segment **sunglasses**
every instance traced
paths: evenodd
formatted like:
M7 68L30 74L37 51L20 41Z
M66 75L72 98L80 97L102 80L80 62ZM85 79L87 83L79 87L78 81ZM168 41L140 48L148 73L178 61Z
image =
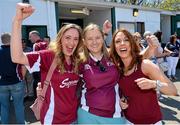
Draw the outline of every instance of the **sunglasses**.
M99 69L101 72L105 72L106 71L106 67L101 64L100 61L97 61L96 64L99 68Z

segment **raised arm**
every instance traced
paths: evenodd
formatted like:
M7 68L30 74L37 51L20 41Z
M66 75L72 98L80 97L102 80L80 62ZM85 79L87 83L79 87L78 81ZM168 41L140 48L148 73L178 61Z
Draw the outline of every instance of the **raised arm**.
M158 37L156 37L153 35L149 36L147 36L148 47L141 52L140 54L142 54L144 59L149 59L155 55L155 52L159 44L159 42L157 38Z
M143 60L141 68L144 74L145 74L151 79L144 78L140 78L136 80L138 86L142 89L157 89L162 93L168 95L177 95L177 90L175 86L164 74L157 65L153 63L149 60Z
M12 61L16 63L28 65L28 60L26 56L23 52L21 38L21 32L22 34L21 28L22 26L21 25L23 20L28 17L34 12L34 8L29 4L22 3L18 3L16 7L16 14L13 20L12 29L12 34L10 46L11 48L11 55Z
M112 25L110 21L108 20L106 20L103 25L103 29L102 30L104 34L104 39L107 39L105 38L109 35L108 34L112 28Z

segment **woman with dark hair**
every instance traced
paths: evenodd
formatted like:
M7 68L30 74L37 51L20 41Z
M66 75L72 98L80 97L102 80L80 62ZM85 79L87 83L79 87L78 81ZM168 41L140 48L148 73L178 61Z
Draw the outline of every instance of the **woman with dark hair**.
M165 51L169 52L170 53L171 53L169 57L167 57L168 67L169 65L168 69L167 74L169 78L169 79L174 80L178 79L175 77L176 73L176 66L177 66L180 54L179 55L180 51L180 45L177 41L177 39L176 35L171 35L170 40L165 47Z
M162 32L159 30L154 33L154 34L157 38L160 43L162 43L161 36L162 38Z
M50 84L47 89L42 108L40 114L40 120L42 124L71 124L77 121L77 117L78 99L76 95L77 85L79 79L78 70L79 65L80 61L79 54L79 50L82 44L81 32L81 28L77 25L73 24L69 24L62 27L58 33L55 41L51 43L48 50L43 50L36 52L27 53L23 53L22 47L21 36L21 24L23 20L31 15L34 11L33 7L29 4L22 3L18 3L16 10L16 15L13 21L11 45L11 55L12 61L18 63L23 64L29 67L29 71L34 71L34 67L36 67L36 70L40 71L41 75L41 81L42 87L46 85L44 83L46 76L54 59L57 66L55 70L53 71Z
M122 107L124 110L125 117L131 122L129 123L138 124L162 124L161 119L162 121L162 117L159 104L157 98L156 91L159 91L165 94L170 95L177 95L177 91L175 86L169 80L159 68L159 67L150 61L151 60L143 59L142 57L139 53L140 51L136 43L133 38L133 37L127 30L123 29L119 29L114 33L111 46L110 55L112 58L120 73L120 78L118 82L118 83L120 87L121 96L126 97L120 103ZM156 41L158 39L154 36L149 36L152 40ZM127 103L122 102L127 100Z
M140 33L139 32L135 32L133 35L134 39L135 39L136 43L141 51L143 51L145 48L141 42L142 38Z

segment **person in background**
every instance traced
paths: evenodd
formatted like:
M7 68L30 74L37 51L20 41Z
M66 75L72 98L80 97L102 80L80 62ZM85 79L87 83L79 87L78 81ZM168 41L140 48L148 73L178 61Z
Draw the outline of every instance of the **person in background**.
M162 42L161 38L162 36L162 32L158 30L158 32L157 30L154 34L157 38L159 42L158 45L156 52L155 50L155 55L157 59L165 57L170 55L171 53L165 51L164 53L163 50L164 52L163 48L161 46Z
M136 43L133 38L133 37L127 30L123 29L119 29L113 34L113 38L110 50L110 56L112 57L113 61L118 69L120 73L120 78L118 82L121 95L119 96L123 97L121 101L120 102L121 105L124 110L124 114L126 118L131 122L129 123L138 124L153 124L162 125L162 116L158 102L157 98L156 91L159 91L165 94L170 95L177 95L177 89L172 83L164 74L159 68L158 66L147 59L143 59L142 55L140 55L140 51ZM149 36L151 40L156 41L158 39L154 36L153 35Z
M147 59L150 59L153 63L158 64L157 58L159 58L164 57L168 55L168 53L162 53L162 49L163 50L160 43L159 44L159 40L161 40L161 38L160 38L162 34L160 31L157 36L157 34L156 32L154 36L156 37L156 35L158 40L156 42L156 48L151 50L152 51L148 54ZM148 38L152 35L153 35L150 31L146 31L143 36L144 38L144 40L142 40L143 43L146 48L151 44L147 44Z
M47 49L48 43L44 41L40 38L40 33L38 31L34 30L35 31L31 31L29 34L29 39L33 44L33 51L38 51ZM32 73L33 75L33 81L34 79L33 84L34 98L36 98L37 92L36 94L36 90L38 82L40 82L41 78L40 73L40 71L36 72L38 71Z
M170 40L165 47L164 51L165 50L167 52L171 53L169 57L167 57L168 66L169 66L167 73L169 79L173 80L177 80L176 75L175 77L176 73L176 66L177 66L180 54L180 45L177 41L177 39L176 35L171 35Z
M159 42L158 41L154 41L150 40L152 38L150 36L153 34L149 31L146 31L143 35L144 39L142 40L141 41L142 45L146 48L139 53L144 56L142 57L145 59L150 59L152 62L157 63L156 57L155 56L155 52L158 46L159 46ZM147 50L149 51L146 51Z
M49 44L51 40L50 36L45 36L43 40Z
M125 124L126 120L121 116L121 109L119 105L119 101L118 88L117 81L119 77L119 74L115 66L111 60L109 56L109 54L106 48L104 40L104 34L98 25L94 24L90 24L84 28L83 35L84 55L82 56L84 61L80 68L80 72L82 75L84 82L81 99L80 109L79 107L78 112L78 124Z
M135 39L136 43L141 51L143 51L145 48L141 42L142 38L140 33L139 32L135 32L133 35L134 39Z
M30 73L29 72L24 65L22 68L23 81L24 79L25 85L25 99L24 97L25 101L27 99L33 99L34 94L33 85L33 80L34 82L32 74ZM26 39L22 39L22 44L23 52L32 52L33 51L32 48L28 47L26 44Z
M149 45L148 44L147 40L148 36L151 36L153 34L149 31L145 31L143 35L143 38L141 42L145 48Z
M172 53L165 51L165 53L162 47L161 48L162 39L161 41L162 33L162 32L158 30L158 32L157 30L154 34L157 38L159 42L158 45L157 49L155 50L154 55L156 57L157 61L157 66L158 64L161 69L160 63L165 62L166 61L166 57L170 55ZM162 70L163 72L163 69Z
M26 41L26 39L22 39L22 43L23 51L26 52L30 52L34 50L32 48L27 46Z
M17 124L25 124L24 111L24 106L23 102L24 98L24 84L22 81L22 76L21 67L19 64L15 63L12 62L10 52L10 41L11 37L10 33L4 33L2 34L1 35L1 39L3 44L0 49L0 96L1 116L1 124L9 124L10 112L10 97L12 97L15 111L16 121Z
M40 38L40 33L38 31L34 30L35 31L31 31L29 34L29 39L33 44L33 51L45 50L47 48L48 44L48 43Z
M11 45L11 55L13 62L15 62L26 65L30 71L36 70L41 71L41 83L42 87L46 85L44 82L50 66L51 66L53 59L57 65L53 73L51 78L50 85L48 86L40 114L40 118L41 124L71 124L75 123L77 118L78 98L76 95L77 85L79 80L78 69L80 61L79 55L79 51L81 47L82 43L81 33L82 31L79 26L75 24L71 24L65 25L60 29L54 42L51 42L51 44L47 50L43 50L24 54L22 48L21 37L21 33L22 21L29 16L34 12L34 8L29 4L22 3L18 3L16 9L16 14L13 21ZM34 65L38 68L33 69Z

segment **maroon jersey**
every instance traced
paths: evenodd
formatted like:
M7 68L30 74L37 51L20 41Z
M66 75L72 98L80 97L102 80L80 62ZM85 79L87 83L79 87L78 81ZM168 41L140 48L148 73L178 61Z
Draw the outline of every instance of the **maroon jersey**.
M123 95L127 97L128 104L129 104L128 108L124 111L126 118L131 122L135 124L153 124L161 120L162 117L159 104L158 103L156 92L156 91L152 89L148 90L141 90L134 81L139 78L143 78L142 77L150 79L148 77L144 75L141 69L141 67L139 64L137 70L128 76L124 76L120 77L119 83L120 89Z
M65 68L66 70L64 74L61 74L57 67L53 73L51 80L51 83L48 88L45 96L45 100L41 111L41 123L44 124L67 124L71 123L76 120L77 116L78 100L76 95L77 83L79 79L78 75L72 72L72 65L67 65L69 64L65 63ZM50 66L52 62L54 57L53 53L47 50L43 50L45 51L34 52L27 54L28 59L31 70L35 69L37 70L39 66L39 71L41 71L41 81L42 85L45 79Z
M33 46L33 51L38 51L47 49L48 43L42 40L38 40L37 42L36 40L36 44L35 42Z
M120 113L121 109L119 105L119 104L118 86L116 90L115 91L115 86L117 86L118 74L118 72L115 66L110 60L106 59L103 57L99 63L101 63L101 68L103 65L104 69L100 69L100 65L98 65L96 61L91 58L85 63L81 65L81 72L83 76L85 83L84 88L82 92L81 103L81 108L95 115L99 116L112 118L113 117L121 117Z

